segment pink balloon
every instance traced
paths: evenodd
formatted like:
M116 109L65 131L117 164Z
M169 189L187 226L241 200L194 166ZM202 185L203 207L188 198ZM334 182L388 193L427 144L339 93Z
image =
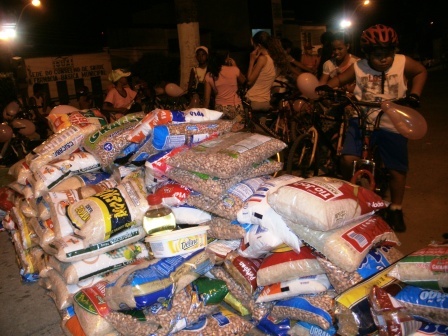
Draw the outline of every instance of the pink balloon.
M0 142L5 142L11 139L13 135L13 132L10 126L4 123L3 123L1 124L0 125Z
M50 114L68 114L78 110L80 109L69 105L57 105L59 106L55 106L51 111Z
M25 136L28 136L34 133L36 130L34 123L32 121L25 119L16 119L12 121L11 124L13 128L20 128L19 133Z
M317 77L310 73L305 72L300 74L297 78L297 85L302 94L306 97L311 99L315 99L318 98L318 94L315 91L315 89L319 84Z
M387 114L397 130L400 134L407 138L414 140L420 139L426 135L427 129L427 124L425 118L418 112L412 108L405 106L399 105L395 103L388 101L383 101L381 105L382 110Z
M173 83L169 83L165 86L165 90L166 94L172 97L178 97L182 95L185 91L180 87L177 85Z
M302 99L297 99L293 104L293 110L296 112L301 112L302 109L306 107L307 103Z

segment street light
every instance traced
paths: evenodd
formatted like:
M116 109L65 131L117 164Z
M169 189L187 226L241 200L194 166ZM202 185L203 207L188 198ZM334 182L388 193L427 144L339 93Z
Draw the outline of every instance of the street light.
M15 38L17 34L17 29L18 27L24 12L26 8L30 6L39 7L41 6L41 1L39 0L32 0L32 1L25 5L22 9L16 22L17 23L11 23L3 24L2 28L0 31L0 40L6 40L4 41L16 39Z
M352 12L349 18L345 18L340 22L340 26L342 29L346 29L350 27L351 27L353 20L354 16L358 9L362 6L367 6L370 4L370 0L365 0L358 3L358 4Z

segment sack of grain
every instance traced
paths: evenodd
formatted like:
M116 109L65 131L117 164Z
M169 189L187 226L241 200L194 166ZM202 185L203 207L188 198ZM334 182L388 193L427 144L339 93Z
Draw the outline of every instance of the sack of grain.
M285 219L313 230L326 231L347 225L361 217L370 214L387 206L386 202L379 196L372 191L367 189L336 178L320 177L312 177L280 187L268 196L268 202L274 209L278 213Z
M359 266L367 254L374 246L385 245L393 246L400 245L398 238L394 232L380 216L374 215L367 218L362 218L349 225L323 232L310 229L308 227L285 220L290 229L298 235L305 242L337 266L348 272L354 272Z
M254 164L258 163L274 155L285 148L286 144L279 140L258 134L241 132L233 133L224 134L211 141L207 141L186 151L178 154L168 160L169 165L186 170L197 172L221 178L229 178L248 169Z

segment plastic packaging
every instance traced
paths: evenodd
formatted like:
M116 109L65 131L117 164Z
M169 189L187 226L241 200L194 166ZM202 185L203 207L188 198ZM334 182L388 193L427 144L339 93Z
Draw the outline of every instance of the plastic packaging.
M173 231L176 227L176 220L174 215L171 209L163 204L161 196L157 194L152 194L147 196L147 200L149 205L149 209L146 212L143 219L143 226L148 236L149 235L160 234L169 232Z
M196 251L207 246L207 231L210 227L206 225L168 232L146 237L144 242L148 242L155 258L163 258L176 256Z

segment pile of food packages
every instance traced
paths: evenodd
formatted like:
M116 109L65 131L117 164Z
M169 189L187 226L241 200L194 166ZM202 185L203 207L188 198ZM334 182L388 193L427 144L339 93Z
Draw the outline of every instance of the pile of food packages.
M399 251L400 242L395 233L377 213L389 205L372 191L339 179L319 176L304 178L281 173L283 163L270 159L287 145L276 138L248 132L232 132L233 121L223 120L220 112L199 108L185 111L154 110L148 114L130 114L110 124L95 110L50 114L48 120L55 134L8 170L14 181L1 189L0 206L6 213L2 225L9 233L15 249L23 281L33 281L46 289L60 312L62 328L67 335L321 335L448 335L448 245L439 241L406 256ZM149 235L143 224L148 208L148 195L157 195L175 217L176 227L172 232Z

